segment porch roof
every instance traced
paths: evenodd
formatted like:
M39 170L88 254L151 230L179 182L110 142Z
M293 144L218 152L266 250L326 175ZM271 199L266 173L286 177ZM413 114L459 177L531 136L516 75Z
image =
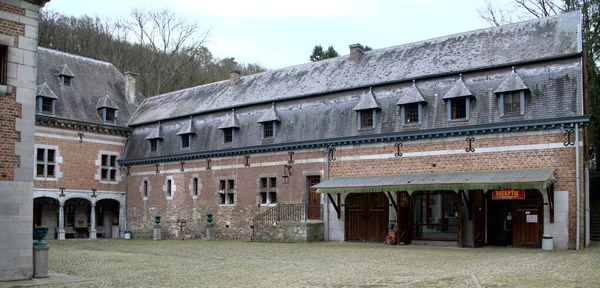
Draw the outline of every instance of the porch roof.
M544 169L504 170L443 173L367 176L337 177L329 179L312 187L317 189L317 193L354 193L400 191L437 190L487 190L504 188L523 189L537 189L541 191L554 182L554 178L553 174L554 168Z

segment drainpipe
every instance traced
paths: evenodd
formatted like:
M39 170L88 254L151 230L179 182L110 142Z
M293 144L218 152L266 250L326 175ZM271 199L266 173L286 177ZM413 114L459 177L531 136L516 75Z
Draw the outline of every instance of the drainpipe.
M329 216L329 197L325 197L326 207L326 219L327 228L326 230L327 240L330 241L329 234L330 225ZM329 178L330 163L329 158L329 146L326 146L325 152L326 168L326 175L325 180L328 180Z
M576 165L576 250L579 250L580 242L580 186L580 162L579 155L580 157L579 144L580 146L579 137L579 125L577 122L575 125L575 131Z
M128 180L129 174L128 176L126 171L125 176L125 190L124 188L125 196L124 206L125 206L123 210L124 212L122 216L119 217L123 219L122 227L123 225L123 229L124 230L120 231L120 238L124 238L124 231L127 230L127 200L128 184ZM125 142L123 150L121 157L123 160L125 156L127 151L127 146L131 136L130 132L125 141Z
M584 191L585 211L585 247L588 247L590 243L590 209L589 180L589 162L585 164L584 177Z

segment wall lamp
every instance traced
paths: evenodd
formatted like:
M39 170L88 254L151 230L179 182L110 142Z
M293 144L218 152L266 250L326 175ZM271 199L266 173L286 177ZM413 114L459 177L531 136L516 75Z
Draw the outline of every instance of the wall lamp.
M289 182L289 176L293 175L291 170L292 166L290 165L284 165L284 173L282 177L283 181L283 184L288 184Z

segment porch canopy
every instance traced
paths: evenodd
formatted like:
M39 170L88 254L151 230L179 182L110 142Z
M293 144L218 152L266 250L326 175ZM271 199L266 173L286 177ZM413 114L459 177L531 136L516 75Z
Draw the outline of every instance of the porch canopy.
M414 174L394 175L368 176L337 177L329 179L312 187L317 189L317 193L355 193L401 191L446 190L489 190L505 188L522 189L537 189L541 192L554 183L553 173L555 169L527 169L523 170L507 170L441 173Z

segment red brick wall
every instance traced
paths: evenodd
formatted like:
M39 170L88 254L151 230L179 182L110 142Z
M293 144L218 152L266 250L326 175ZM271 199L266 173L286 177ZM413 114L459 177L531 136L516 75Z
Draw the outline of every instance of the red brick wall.
M15 6L14 6L4 3L0 3L0 11L2 11L10 13L24 16L25 14L25 10L26 9Z
M21 117L21 104L16 102L16 88L13 88L13 91L11 95L0 95L0 125L1 129L0 142L0 180L5 181L10 181L14 179L14 169L20 167L19 157L14 154L15 142L20 142L22 133L15 131L16 119Z

